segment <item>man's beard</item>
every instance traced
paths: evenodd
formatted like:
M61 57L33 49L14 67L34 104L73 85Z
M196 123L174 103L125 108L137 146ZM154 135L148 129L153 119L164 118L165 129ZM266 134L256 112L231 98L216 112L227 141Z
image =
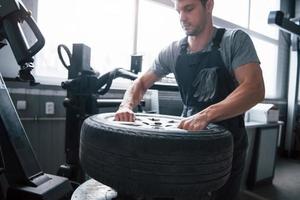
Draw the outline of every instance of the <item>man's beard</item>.
M185 30L186 35L189 36L195 36L199 35L202 31L203 30L199 28L195 28L191 30Z
M199 26L195 27L191 27L189 30L189 26L182 24L181 25L182 27L185 32L186 35L189 36L196 36L200 34L202 31L203 33L203 27Z

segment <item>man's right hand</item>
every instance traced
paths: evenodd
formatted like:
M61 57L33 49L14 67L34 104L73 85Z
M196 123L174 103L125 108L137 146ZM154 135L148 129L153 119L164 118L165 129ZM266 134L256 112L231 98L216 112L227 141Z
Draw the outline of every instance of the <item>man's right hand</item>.
M133 108L138 105L138 104L149 87L150 88L154 83L154 82L160 79L160 77L153 72L155 71L149 70L143 74L136 79L135 79L133 83L126 91L123 98L123 101L120 106L118 110L115 114L115 121L121 121L134 122L135 120L135 115L133 111Z
M133 111L132 110L132 109L125 107L119 107L119 108L115 114L115 116L114 120L117 121L121 121L134 122L135 120L135 115Z

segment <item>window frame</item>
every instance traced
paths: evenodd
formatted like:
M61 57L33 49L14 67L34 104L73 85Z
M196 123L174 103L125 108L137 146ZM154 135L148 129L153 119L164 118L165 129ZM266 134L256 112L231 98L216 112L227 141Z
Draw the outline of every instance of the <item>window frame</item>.
M240 26L231 22L225 20L215 16L213 16L213 21L215 26L219 26L227 28L236 28L241 29L248 33L251 37L254 37L265 41L273 44L277 46L279 45L279 37L276 39L273 38L258 32L254 31L249 28L250 24L249 20L248 23L247 27ZM141 0L133 0L134 2L134 19L133 25L134 23L133 30L133 34L132 55L134 55L138 53L138 39L139 35L138 31L139 15L139 5ZM150 1L158 3L162 5L174 8L174 2L171 0L143 0L146 1ZM251 5L251 1L253 0L248 0L249 2L249 19L250 21ZM120 85L124 86L124 83L120 84L114 84L118 89L118 85ZM276 96L276 98L282 98L281 96ZM276 76L276 79L280 79L279 74L277 78ZM117 81L113 81L115 82L119 82L118 79ZM281 93L283 92L279 92L279 95ZM277 70L278 72L278 67Z

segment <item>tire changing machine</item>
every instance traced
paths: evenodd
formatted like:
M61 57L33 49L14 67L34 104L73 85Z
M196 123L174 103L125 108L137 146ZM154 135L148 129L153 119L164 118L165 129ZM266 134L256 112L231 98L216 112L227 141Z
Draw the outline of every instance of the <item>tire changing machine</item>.
M67 96L64 101L64 105L66 109L66 136L65 143L66 163L60 166L57 175L66 177L71 181L72 185L75 190L72 196L72 200L132 200L139 199L131 196L118 195L116 191L109 187L92 179L87 180L86 176L80 165L79 151L80 141L80 133L82 124L85 119L90 116L99 113L99 108L118 106L121 103L122 99L99 99L99 96L107 93L111 87L112 81L116 78L123 78L133 80L137 78L136 69L140 69L140 63L133 60L136 60L132 57L131 70L129 71L122 68L118 68L100 76L100 75L93 70L90 65L91 50L86 44L73 44L72 52L64 45L58 45L58 54L61 61L68 71L68 80L62 83L62 88L67 90ZM150 88L153 89L171 91L178 91L177 85L174 85L162 83L156 83ZM69 60L67 61L64 60L62 51L63 49ZM145 103L143 100L138 109L140 112Z

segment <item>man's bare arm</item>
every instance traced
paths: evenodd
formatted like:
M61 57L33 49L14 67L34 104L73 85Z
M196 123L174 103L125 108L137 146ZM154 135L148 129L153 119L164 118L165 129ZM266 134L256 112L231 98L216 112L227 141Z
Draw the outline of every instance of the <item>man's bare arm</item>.
M261 68L257 63L251 63L241 66L235 70L235 76L239 83L239 86L226 98L222 101L216 104L212 105L200 112L196 114L181 121L179 127L188 130L199 130L205 128L209 122L215 122L231 118L245 112L246 111L259 102L261 102L264 98L265 91Z
M143 97L148 88L150 88L159 78L155 73L149 70L144 74L135 80L131 86L127 89L124 95L123 100L118 110L115 115L115 120L120 121L134 121L135 119L133 111L132 112L133 108L137 106Z

